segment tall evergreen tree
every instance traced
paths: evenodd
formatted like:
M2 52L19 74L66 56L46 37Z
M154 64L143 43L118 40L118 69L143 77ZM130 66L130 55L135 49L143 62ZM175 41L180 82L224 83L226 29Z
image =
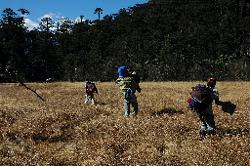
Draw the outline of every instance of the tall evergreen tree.
M96 8L94 12L94 14L97 14L98 16L98 20L100 20L100 17L103 12L103 9L101 8Z

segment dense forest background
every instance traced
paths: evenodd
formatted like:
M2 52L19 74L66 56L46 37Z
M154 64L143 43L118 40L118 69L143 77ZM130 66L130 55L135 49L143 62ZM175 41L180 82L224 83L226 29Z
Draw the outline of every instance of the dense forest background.
M117 14L107 15L100 19L101 7L95 11L98 15L97 20L82 20L74 22L66 18L56 22L50 18L42 18L39 28L31 30L24 26L24 15L29 14L29 10L21 9L17 11L7 8L3 11L0 20L0 82L13 82L18 77L27 82L40 82L50 77L57 81L81 81L87 78L92 80L109 81L114 80L117 76L117 67L121 65L127 65L138 73L143 80L153 80L157 81L170 80L202 80L212 75L220 80L250 80L250 2L246 0L212 0L208 1L202 0L152 0L146 3L120 10Z

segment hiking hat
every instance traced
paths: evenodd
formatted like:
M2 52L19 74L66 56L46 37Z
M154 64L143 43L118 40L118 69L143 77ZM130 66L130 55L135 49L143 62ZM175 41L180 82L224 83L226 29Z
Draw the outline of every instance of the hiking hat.
M125 77L128 73L128 71L126 67L127 66L122 66L118 67L118 74L120 78L121 78Z
M214 87L215 87L216 83L216 79L212 77L210 78L208 78L207 82L207 86Z

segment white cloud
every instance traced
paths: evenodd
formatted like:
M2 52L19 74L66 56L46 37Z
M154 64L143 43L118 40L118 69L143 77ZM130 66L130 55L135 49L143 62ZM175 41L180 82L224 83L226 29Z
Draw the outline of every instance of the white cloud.
M38 23L33 21L28 18L26 18L24 19L25 25L28 29L29 30L31 30L38 27L39 24Z
M66 17L62 16L62 17L58 19L58 21L60 24L64 22L69 20L70 22L70 19Z
M80 23L81 19L82 18L78 17L75 19L75 23ZM82 20L83 22L86 21L85 17L83 17Z
M68 19L68 18L64 16L60 13L55 13L49 12L51 13L47 13L42 16L38 18L37 19L38 22L40 23L42 19L43 18L48 17L52 19L54 23L54 26L49 29L53 31L54 31L58 28L56 27L59 22L60 25L63 21Z
M63 21L67 19L67 17L65 17L60 14L50 13L46 13L48 14L45 14L42 16L36 19L38 20L35 21L32 20L28 18L26 17L28 16L24 16L24 20L25 24L24 24L28 29L29 30L33 30L34 28L38 28L42 18L48 17L52 19L54 22L55 27L51 28L52 31L56 30L56 25L57 23L61 23Z
M50 13L45 14L37 19L39 20L37 21L41 21L42 18L48 17L55 21L61 18L62 17L64 17L59 13L54 13L50 12Z

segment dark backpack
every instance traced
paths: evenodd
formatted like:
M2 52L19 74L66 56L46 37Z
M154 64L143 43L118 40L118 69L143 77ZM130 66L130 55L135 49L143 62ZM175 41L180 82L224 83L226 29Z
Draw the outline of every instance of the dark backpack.
M194 110L199 112L205 110L211 103L212 102L211 91L207 86L202 84L199 84L192 88L191 96L191 100L189 102L189 107Z

